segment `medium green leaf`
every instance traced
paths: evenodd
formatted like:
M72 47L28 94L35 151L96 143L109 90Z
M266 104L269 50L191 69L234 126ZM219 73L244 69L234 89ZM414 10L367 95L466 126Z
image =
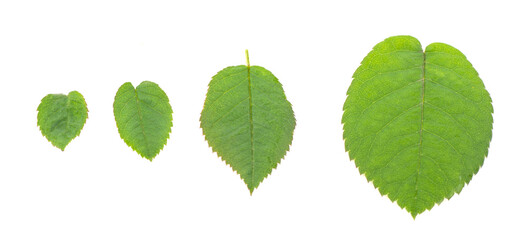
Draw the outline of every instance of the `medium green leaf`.
M460 192L482 165L487 154L492 132L492 108L491 99L476 71L460 51L448 45L441 43L430 44L424 52L418 40L409 36L394 36L376 45L353 75L353 80L347 94L342 121L344 128L345 149L362 174L384 195L408 211L413 217Z
M64 151L66 146L77 136L79 135L85 123L88 116L88 111L86 102L82 95L76 91L71 91L67 96L63 94L50 94L44 97L38 107L37 124L39 126L42 133L52 144L63 151Z
M246 184L251 194L271 172L286 154L292 141L295 119L291 105L287 100L282 86L276 77L269 71L262 67L256 66L250 66L247 53L247 66L242 65L225 68L213 77L210 83L200 120L205 138L214 151L239 174Z
M154 82L144 81L136 88L129 82L123 84L116 93L114 104L114 114L118 130L121 137L125 142L129 146L143 157L151 161L161 150L167 142L172 126L172 109L167 96L163 90Z

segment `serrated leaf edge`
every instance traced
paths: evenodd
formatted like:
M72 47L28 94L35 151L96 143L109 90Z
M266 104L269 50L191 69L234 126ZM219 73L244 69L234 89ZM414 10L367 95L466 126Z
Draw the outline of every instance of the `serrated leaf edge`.
M155 157L160 154L160 153L164 148L167 144L169 139L172 132L173 122L173 113L174 113L167 94L166 93L157 83L151 81L145 80L146 81L142 81L139 85L135 86L130 82L126 82L122 84L119 88L117 92L121 89L120 88L127 84L130 84L133 88L135 92L135 97L137 100L137 87L142 84L145 83L151 83L156 85L167 97L171 112L170 117L170 125L168 133L168 137L165 139L163 139L163 144L161 148L155 152L155 154L151 157L149 157L144 154L140 152L134 147L132 145L130 142L122 137L121 130L117 125L117 121L115 118L115 114L114 117L119 134L120 138L125 142L127 146L131 148L143 158L144 158L152 162ZM117 96L116 92L116 96L114 98L114 103ZM141 124L143 128L144 128L143 124Z
M200 118L200 128L202 129L202 133L206 140L207 144L218 157L234 172L235 172L246 186L250 192L250 195L259 187L262 182L270 176L275 169L280 165L282 161L290 150L291 145L294 138L294 130L296 127L296 116L293 110L293 120L294 124L293 129L293 136L290 144L288 144L286 149L282 158L281 157L275 166L271 168L269 173L260 181L255 184L253 183L254 187L251 189L246 183L239 172L233 168L233 166L226 161L223 157L217 150L216 148L211 145L210 141L204 131L202 126L201 115ZM232 66L226 67L216 73L212 78L213 79L221 72L229 68L237 67L246 65L238 65L236 66ZM291 102L286 98L287 103L292 107ZM278 81L278 82L283 88L283 85ZM264 67L258 66L253 66L262 68ZM250 60L247 60L248 65ZM209 83L209 90L211 81ZM252 176L254 176L254 172L253 174ZM204 105L205 108L205 102ZM207 90L208 93L208 88Z
M401 209L405 210L411 214L415 221L416 216L423 213L425 211L430 211L433 207L438 206L444 201L444 199L450 200L455 194L459 195L464 187L468 185L472 179L479 171L485 162L483 160L482 163L467 180L463 182L462 186L458 187L453 193L437 202L434 203L434 205L425 208L423 212L416 213L410 212L409 208L400 205L398 201L400 199L395 199L389 196L389 193L384 194L379 191L379 187L377 183L360 168L356 163L355 158L349 160L354 161L356 167L359 171L360 175L364 175L367 181L372 183L374 187L381 196L385 196L393 203L395 202ZM466 57L463 53L456 48L444 43L435 42L428 45L423 52L426 58L426 49L430 46L436 44L442 44L450 47L457 50L470 65L474 70L479 79L479 74L476 69L470 61ZM483 156L484 159L488 157L488 151L492 137L493 124L494 120L492 117L491 126L491 135L487 144L489 146ZM391 38L398 37L410 37L414 39L419 42L418 39L408 35L400 35L387 38L375 45L370 52L374 50L377 45ZM494 111L492 104L492 99L489 94L490 101L491 105L491 115ZM360 66L364 65L364 63L369 54L362 60ZM352 83L355 78L356 74L361 72L354 72L352 79ZM345 123L343 118L341 122L344 128ZM346 94L346 98L350 96L349 90ZM346 136L343 134L344 143L347 139ZM423 73L426 64L423 61ZM344 105L343 112L346 110ZM345 151L349 154L349 150ZM424 75L423 77L423 83L424 81ZM378 55L376 54L371 56ZM422 50L422 44L421 47Z
M89 117L89 109L87 108L87 104L84 97L80 92L73 90L68 93L68 95L62 94L61 93L57 94L47 94L43 99L42 97L41 104L46 97L54 95L62 95L67 96L69 102L70 100L70 94L79 94L79 95L83 100L82 104L86 107L86 118L83 122L81 127L77 133L75 134L73 138L69 140L63 148L59 146L58 146L53 142L43 133L42 128L38 120L38 115L40 104L37 108L37 125L39 128L40 133L41 132L42 136L44 136L48 142L49 142L54 146L58 148L63 152L64 152L66 147L77 137L79 136L83 129L86 122Z

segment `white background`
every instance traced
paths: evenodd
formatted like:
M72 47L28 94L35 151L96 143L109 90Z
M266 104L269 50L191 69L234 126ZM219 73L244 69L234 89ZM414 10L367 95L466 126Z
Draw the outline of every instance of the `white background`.
M433 1L436 3L395 1L378 2L374 1L298 1L189 1L185 3L172 1L16 1L3 0L0 7L0 239L376 239L526 239L526 206L527 160L525 155L527 130L525 59L526 53L525 8L520 1ZM413 219L407 212L381 195L358 171L345 153L341 124L342 108L353 72L375 44L390 36L403 34L415 36L425 46L433 42L445 42L461 50L478 71L493 99L495 124L488 157L480 171L460 194ZM242 180L212 152L201 133L199 118L210 78L224 67L245 64L244 49L249 49L252 65L264 66L279 78L296 114L297 124L291 149L282 162L251 196ZM152 162L142 158L120 139L115 124L112 107L114 95L120 85L129 80L135 85L144 80L155 81L166 91L174 110L174 127L167 145ZM36 107L47 93L66 93L75 89L84 95L89 109L89 118L80 135L62 152L47 142L36 126Z

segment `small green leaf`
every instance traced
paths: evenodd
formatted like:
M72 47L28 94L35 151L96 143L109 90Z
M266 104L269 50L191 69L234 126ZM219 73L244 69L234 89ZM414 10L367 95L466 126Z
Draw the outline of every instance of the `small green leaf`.
M76 91L71 91L67 96L63 94L50 94L44 97L38 107L37 124L39 126L42 133L52 144L63 151L64 151L66 146L77 136L79 135L85 123L88 116L88 112L87 105L82 95Z
M376 45L353 75L353 80L347 94L342 121L344 129L345 148L361 173L378 188L380 193L397 202L400 207L405 208L414 217L460 192L482 165L487 154L492 132L492 108L491 99L476 71L460 51L448 45L441 43L430 44L424 52L418 40L409 36L394 36Z
M143 157L151 161L161 150L166 144L170 134L172 125L172 109L167 96L163 90L155 83L148 81L144 81L136 88L129 82L123 84L116 93L114 104L114 114L118 130L121 137L125 142L129 146Z
M242 65L225 68L213 77L210 83L200 120L205 138L214 151L239 174L246 184L251 194L266 177L277 165L286 154L292 141L295 119L291 105L287 100L283 89L277 78L269 71L262 67L256 66L250 66L247 52L247 66Z

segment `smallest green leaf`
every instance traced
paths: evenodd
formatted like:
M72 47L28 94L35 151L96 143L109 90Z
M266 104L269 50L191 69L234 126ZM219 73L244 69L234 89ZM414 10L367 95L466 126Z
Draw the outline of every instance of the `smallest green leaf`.
M50 141L52 145L64 151L66 146L77 136L79 135L85 123L88 116L88 112L87 105L83 96L78 91L71 91L68 95L60 94L49 94L42 99L40 104L37 109L38 113L37 118L37 123L43 135Z

